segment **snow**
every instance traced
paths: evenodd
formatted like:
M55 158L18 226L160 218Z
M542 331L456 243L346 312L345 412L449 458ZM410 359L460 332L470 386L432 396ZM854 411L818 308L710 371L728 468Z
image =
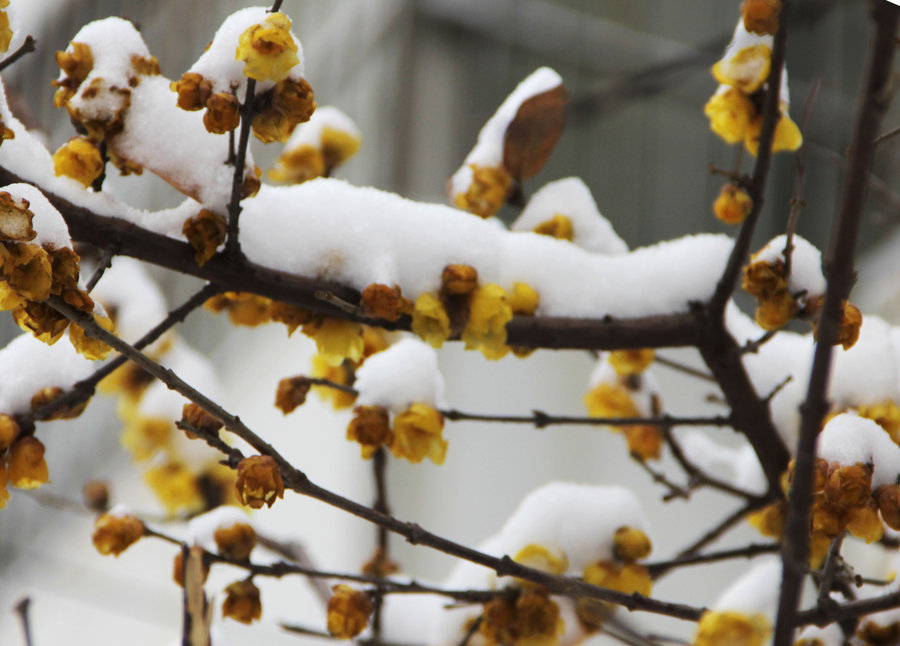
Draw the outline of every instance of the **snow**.
M248 78L243 75L244 63L237 60L235 54L241 34L254 25L264 22L269 13L267 7L249 7L231 14L220 26L208 48L187 71L199 74L213 83L213 92L231 92L232 88L236 88L235 93L239 100L243 100ZM292 68L289 78L297 80L303 77L303 52L301 43L292 32L292 38L297 47L297 56L300 62ZM271 81L258 81L255 90L260 93L266 91L275 84Z
M772 49L774 39L772 35L765 35L757 34L747 31L742 18L739 18L731 40L720 60L729 60L738 54L741 50L758 45L765 45Z
M385 407L394 413L401 413L413 403L420 403L439 408L444 407L444 380L438 368L437 354L431 346L414 337L407 337L367 359L357 372L354 386L359 392L357 405L377 405Z
M342 283L360 290L373 282L400 286L405 297L410 298L439 289L441 272L447 264L458 263L475 266L481 283L496 283L510 292L515 282L526 282L542 295L538 312L545 315L599 317L608 316L625 317L688 311L690 301L702 301L711 295L731 248L731 239L721 235L694 235L617 256L604 256L587 252L564 241L532 233L505 231L477 217L447 206L416 202L374 188L353 186L341 180L321 178L290 187L263 187L256 197L243 201L241 247L251 261L279 270Z
M452 198L467 191L472 177L472 165L492 167L496 168L502 166L506 130L524 102L535 96L562 85L562 79L559 74L549 67L540 67L520 83L501 105L496 112L485 124L479 133L476 144L464 161L462 166L450 179Z
M31 410L31 397L43 388L56 387L66 390L70 389L74 383L91 375L94 370L94 364L77 353L66 335L53 345L43 343L26 333L18 336L0 350L0 412L10 415L17 415Z
M533 195L519 217L510 228L516 231L530 231L543 222L553 218L557 214L563 215L571 220L574 232L572 243L588 251L608 255L624 254L629 249L624 241L617 235L609 221L601 215L589 189L580 178L571 177L551 182L545 185Z
M751 614L761 613L773 619L779 595L782 570L781 560L774 556L766 556L758 559L754 565L724 590L710 609L717 611L733 611Z
M818 445L818 455L829 462L837 462L843 465L852 465L858 463L873 465L872 485L873 489L885 484L895 484L900 473L900 447L891 440L889 435L874 421L848 413L835 416L825 426L819 436Z
M826 283L822 270L821 252L809 242L800 236L794 235L792 239L793 250L791 254L791 272L788 278L788 288L791 294L805 292L807 297L825 294ZM778 235L752 257L754 261L766 261L769 265L774 265L779 261L784 262L784 251L787 239L785 235Z

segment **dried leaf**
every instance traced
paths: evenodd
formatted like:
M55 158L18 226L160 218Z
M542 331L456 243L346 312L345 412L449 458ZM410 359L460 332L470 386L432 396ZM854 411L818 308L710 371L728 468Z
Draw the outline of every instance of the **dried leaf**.
M533 176L539 172L546 162L561 135L565 125L568 94L563 84L536 95L523 102L507 129L504 142L503 165L510 174L519 181Z

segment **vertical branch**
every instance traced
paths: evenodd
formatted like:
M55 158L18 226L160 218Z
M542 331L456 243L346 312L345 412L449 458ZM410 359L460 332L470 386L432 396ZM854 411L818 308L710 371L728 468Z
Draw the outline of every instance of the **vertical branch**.
M242 208L240 204L243 187L245 165L252 119L256 80L248 78L244 100L240 108L240 132L233 175L231 196L228 206L228 234L226 242L226 251L234 256L239 256L241 252L238 238L239 230L239 219Z
M33 644L28 611L31 601L29 597L24 597L13 606L13 610L18 614L22 625L25 646L32 646Z
M855 248L869 171L882 119L890 99L890 87L895 39L900 8L885 2L873 2L875 35L849 153L849 162L839 212L833 228L825 270L828 281L806 400L801 409L801 426L796 455L796 464L782 551L783 575L774 644L778 646L790 645L808 553L808 516L812 501L812 486L818 433L829 406L827 391L831 367L833 345L838 335L843 302L848 296L855 278Z
M373 505L374 510L386 516L391 515L388 504L386 475L387 459L384 447L379 447L373 457L373 467L376 489L376 498ZM389 559L389 531L383 526L379 525L376 529L377 542L375 557L375 563L379 564L379 569L382 569L381 564L386 564ZM372 624L373 638L377 641L381 639L381 619L383 600L383 586L376 586L376 594L373 600L373 619ZM379 578L384 575L379 571Z

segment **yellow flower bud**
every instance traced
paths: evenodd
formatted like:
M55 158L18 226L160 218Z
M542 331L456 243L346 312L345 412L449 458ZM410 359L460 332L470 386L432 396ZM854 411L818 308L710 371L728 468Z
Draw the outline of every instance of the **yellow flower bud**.
M613 537L613 554L616 558L626 562L630 562L647 558L652 550L652 545L650 539L642 530L626 526L622 526L616 530Z
M441 281L442 283L442 289L445 293L453 295L459 295L468 294L475 290L478 285L478 273L476 269L470 265L460 264L448 264L442 271Z
M652 425L627 425L622 427L622 431L627 441L629 453L637 457L642 460L655 459L660 459L664 439L662 432L658 426Z
M0 414L0 454L2 454L15 440L19 435L21 431L20 427L15 418L9 415L4 414Z
M214 256L219 246L225 242L227 235L227 222L224 217L208 209L202 209L197 215L187 219L183 225L182 232L195 252L195 259L197 263L201 267Z
M506 644L522 646L555 646L564 631L564 623L560 617L559 608L544 589L532 588L522 592L514 602L504 597L498 597L485 604L482 615L483 619L478 633L490 644Z
M742 20L747 31L761 35L773 35L777 32L779 23L779 15L782 7L781 0L743 0L741 7Z
M299 376L300 377L287 378L281 379L277 387L275 405L286 415L294 410L299 406L305 403L307 395L311 387L311 383L307 377Z
M183 110L194 111L204 108L208 99L212 93L212 82L201 75L196 73L186 72L179 81L174 81L170 84L170 88L177 93L177 106Z
M512 319L512 309L507 300L505 291L499 286L494 284L486 284L474 290L471 295L469 318L460 338L465 342L466 349L479 349L487 359L498 359L504 356L510 349L506 345L506 323Z
M218 92L210 95L206 102L206 110L203 116L203 124L207 131L213 134L224 134L234 130L240 124L240 103L235 95L225 92Z
M244 561L248 559L257 542L257 536L253 527L245 523L235 523L232 527L217 528L214 533L214 539L219 553L225 557L239 561Z
M416 299L412 316L411 330L434 348L440 348L450 335L450 322L446 310L438 299L433 294L423 293Z
M750 124L756 116L756 110L753 104L746 94L738 89L730 87L714 94L708 101L704 107L704 112L710 122L710 129L728 144L733 144L743 141Z
M92 541L99 554L117 556L141 538L144 534L144 524L132 515L118 516L107 513L99 516L95 523Z
M574 240L574 227L571 219L564 215L560 214L554 214L552 218L542 222L535 226L533 230L535 233L569 241Z
M275 460L269 456L257 455L242 459L238 466L235 487L238 498L243 505L249 506L254 509L259 509L265 505L271 507L274 503L276 498L283 498L284 488L282 478Z
M72 323L69 327L69 338L73 346L81 355L90 360L104 360L113 349L102 341L86 335L84 329L76 323ZM94 322L107 331L112 332L114 328L113 322L107 316L94 313Z
M217 435L223 424L222 422L208 413L195 403L191 402L184 405L182 411L182 420L194 427L210 435Z
M366 593L355 589L347 585L339 584L332 588L334 594L329 600L327 608L327 630L334 637L338 639L351 639L359 635L368 626L368 617L373 611L373 604Z
M713 205L713 211L717 218L728 224L740 224L747 216L751 212L753 205L752 199L744 190L733 184L729 183L723 186Z
M77 89L90 73L93 68L94 61L91 48L85 43L73 42L69 44L73 52L57 51L56 56L56 61L64 76L62 81L53 80L51 84L59 88L54 96L54 106L58 108L65 106Z
M328 174L336 167L342 164L356 153L360 147L361 141L359 137L353 134L327 126L323 126L321 134L320 141L322 149L322 153Z
M512 188L512 176L502 167L491 167L472 165L473 176L471 183L465 193L460 193L456 195L454 202L456 206L484 218L492 217L503 205Z
M585 568L583 575L584 580L591 584L629 594L637 593L648 597L652 591L652 581L646 568L633 563L619 564L610 561L602 560L594 563Z
M52 386L54 387L44 387L33 395L30 402L30 408L32 412L36 411L41 407L54 401L66 393L61 387ZM87 406L88 400L66 405L56 409L51 415L43 418L46 421L68 419L74 419L81 415Z
M363 314L369 317L383 319L389 321L397 321L408 304L402 296L400 287L374 283L367 286L361 294L360 307Z
M49 345L53 344L58 341L69 324L69 320L48 305L38 302L28 301L11 311L12 316L17 325L22 329L33 334L35 338Z
M67 176L88 187L102 174L105 164L100 151L92 141L85 137L73 137L53 154L54 173L58 176Z
M261 81L269 80L279 81L287 77L293 67L300 62L297 54L298 48L290 33L291 23L289 18L281 12L274 12L269 14L263 22L251 26L241 34L236 52L236 60L244 62L243 75Z
M26 436L17 440L11 445L7 458L9 483L16 488L25 489L35 489L49 482L49 472L44 456L45 450L44 445L36 438L32 436Z
M249 624L261 618L262 611L260 591L251 580L236 581L225 588L226 597L222 606L222 615L245 624Z
M302 145L285 152L280 155L276 163L276 167L268 172L269 177L274 181L297 184L319 177L325 176L325 160L320 150L310 145Z
M515 282L513 286L513 292L507 296L509 303L514 315L523 315L530 316L534 315L539 303L539 296L538 292L526 283L519 282Z
M824 493L829 502L841 507L857 507L863 504L871 495L872 469L864 464L859 463L852 465L836 465L830 471L825 487Z
M11 288L22 298L33 301L42 301L50 296L52 284L52 266L48 253L40 245L23 243L6 243L5 248L9 255L8 259L4 260L2 278L5 278Z
M381 406L357 406L354 410L354 415L347 428L346 435L347 440L358 442L361 446L361 456L367 459L372 457L377 449L383 445L391 443L392 437L388 410Z
M271 317L269 313L271 304L270 299L253 294L240 292L225 292L209 299L204 306L207 310L215 312L227 311L230 320L233 324L253 327L269 321Z
M303 333L311 337L315 340L318 352L326 361L335 366L339 365L346 359L356 362L363 358L364 344L362 333L362 325L356 322L332 318L322 318L305 324L302 329Z
M402 457L414 463L420 462L426 457L436 464L441 465L444 461L448 444L443 438L442 434L444 419L440 412L430 406L420 403L414 403L405 411L395 416L393 424L393 436L390 448L395 457Z
M799 149L802 144L802 135L798 127L783 109L776 125L772 143L772 152L791 151ZM745 148L755 157L758 153L759 141L762 125L762 117L757 115L748 126L745 132Z

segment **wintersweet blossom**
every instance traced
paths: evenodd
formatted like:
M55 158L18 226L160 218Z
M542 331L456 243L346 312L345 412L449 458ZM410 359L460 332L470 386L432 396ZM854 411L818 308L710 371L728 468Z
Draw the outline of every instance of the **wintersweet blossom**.
M353 379L353 368L350 362L346 361L336 366L331 364L321 354L315 354L312 358L311 376L327 380L343 386L351 386ZM352 406L356 399L356 395L345 391L325 386L312 386L322 400L330 400L334 409L338 410Z
M555 646L565 631L565 623L561 617L558 604L542 589L529 589L524 591L514 600L504 597L499 597L485 604L482 615L483 619L478 633L485 641L488 646L506 645L521 646Z
M552 550L544 545L529 543L515 554L513 560L523 565L546 572L557 575L563 575L569 568L569 561L567 556L564 551L557 549Z
M144 525L139 519L130 514L114 510L98 517L95 523L92 541L99 554L117 556L138 540L144 535Z
M197 512L203 508L204 500L196 474L184 464L174 461L170 461L150 468L144 473L144 480L165 508L172 514Z
M218 527L214 533L214 539L219 553L224 556L239 561L243 561L248 559L257 542L257 536L253 527L246 523L236 523L228 527Z
M195 261L201 267L214 256L219 246L224 243L227 235L227 222L225 217L208 209L201 209L198 214L184 221L182 231L189 243L195 251Z
M440 348L450 335L450 322L448 314L439 299L430 293L423 293L416 299L412 315L411 330L434 348Z
M506 323L512 319L513 313L504 290L497 284L487 284L477 288L472 292L469 303L469 318L461 335L467 349L478 349L489 359L499 359L506 355L509 349L506 345Z
M356 322L332 318L320 318L305 324L302 329L303 333L314 339L320 356L333 366L340 365L345 359L356 363L363 358L365 348L362 325Z
M250 580L241 580L227 586L224 591L226 596L222 606L222 613L223 617L231 618L241 623L249 624L260 619L262 614L262 608L259 588Z
M454 201L455 206L485 218L493 216L504 204L512 188L512 177L503 167L480 166L473 163L470 167L471 177L467 190L456 195Z
M274 503L276 498L283 498L284 486L280 472L277 465L272 457L257 455L242 459L238 465L235 486L236 493L241 503L254 509L258 509L264 506L271 507Z
M365 405L354 408L353 417L348 425L346 432L346 439L360 443L361 457L369 460L381 446L391 444L392 436L389 413L384 407L376 405Z
M448 444L442 437L444 419L440 412L430 406L419 403L414 403L406 410L395 416L393 422L393 436L390 448L395 457L402 457L414 463L420 462L426 457L436 464L441 465L444 461Z
M0 414L0 453L6 450L20 434L21 430L19 425L14 417L6 414Z
M747 95L738 89L722 85L704 105L704 113L708 117L712 131L727 143L732 144L744 141L748 129L756 114L756 110L752 102Z
M297 55L298 47L290 31L292 22L286 15L280 12L269 13L262 23L253 25L241 34L235 55L236 59L244 63L243 74L248 77L260 81L270 80L276 82L286 78L294 66L300 62Z
M102 341L87 335L82 327L75 323L71 323L68 328L70 341L75 349L83 356L88 359L93 361L105 359L113 349ZM112 332L114 327L113 323L109 317L98 313L93 314L94 322L107 331Z
M36 438L32 436L26 436L17 440L11 445L6 459L8 466L8 478L11 485L20 489L35 489L49 482L49 472L44 456L45 450L44 445Z
M713 211L717 218L728 224L740 224L747 216L751 212L753 205L753 200L746 191L731 183L726 183L722 188L713 205Z
M67 176L77 181L87 188L103 173L105 164L100 151L94 143L86 137L73 137L56 151L53 156L54 171L57 176Z
M373 612L374 607L368 595L364 592L343 584L339 584L332 587L333 593L328 602L327 609L327 630L334 637L338 639L351 639L359 635L367 627L369 615Z

